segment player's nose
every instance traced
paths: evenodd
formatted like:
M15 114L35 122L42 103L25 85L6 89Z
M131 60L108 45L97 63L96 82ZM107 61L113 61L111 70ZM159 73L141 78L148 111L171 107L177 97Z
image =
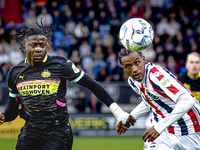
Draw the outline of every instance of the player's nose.
M36 46L35 49L36 52L41 52L42 50L43 49L39 46Z

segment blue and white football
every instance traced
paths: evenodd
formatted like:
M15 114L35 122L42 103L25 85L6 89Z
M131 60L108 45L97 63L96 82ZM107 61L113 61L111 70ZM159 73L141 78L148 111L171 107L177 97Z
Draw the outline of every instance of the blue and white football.
M133 18L128 20L124 23L122 25L119 32L119 37L122 44L125 48L131 51L138 52L144 50L150 46L152 44L154 36L154 32L153 29L149 23L145 20L141 18Z

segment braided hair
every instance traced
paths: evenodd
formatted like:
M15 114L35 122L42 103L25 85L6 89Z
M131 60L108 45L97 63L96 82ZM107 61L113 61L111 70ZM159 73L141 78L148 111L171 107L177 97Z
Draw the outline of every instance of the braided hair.
M33 28L25 29L21 31L16 27L13 27L12 30L14 30L18 33L14 34L11 34L10 32L11 37L16 39L23 45L25 45L25 41L29 36L36 35L42 35L46 36L48 44L49 43L53 48L53 46L50 41L51 39L51 37L53 33L52 31L56 29L52 28L52 22L50 25L47 31L44 28L42 21L43 18L41 18L41 25L39 25L36 21L36 25L37 24L39 28Z
M122 65L121 59L126 56L127 56L131 53L132 53L134 52L126 49L127 48L122 48L121 51L120 51L118 56L120 64ZM139 55L140 56L142 57L143 56L141 52L137 52Z

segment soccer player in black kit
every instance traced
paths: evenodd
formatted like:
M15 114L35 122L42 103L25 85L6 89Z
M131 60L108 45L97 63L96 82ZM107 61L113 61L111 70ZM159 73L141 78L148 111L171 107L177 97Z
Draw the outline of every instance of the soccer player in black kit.
M186 63L185 65L187 69L187 71L179 74L178 77L178 79L182 82L185 87L189 89L194 97L200 102L200 54L196 52L192 52L187 55Z
M7 78L7 82L9 89L10 100L4 112L0 116L0 125L5 122L14 120L18 115L26 121L18 137L18 140L16 146L16 150L71 150L73 141L73 134L68 120L69 116L66 104L66 98L65 100L67 79L68 81L76 83L89 89L103 102L107 105L118 121L125 123L129 115L121 109L109 95L101 85L76 67L73 62L66 58L58 56L47 56L47 47L52 31L51 24L48 31L38 24L39 28L32 28L21 31L16 28L17 34L13 35L16 38L22 43L23 49L26 54L26 59L15 66L11 69Z

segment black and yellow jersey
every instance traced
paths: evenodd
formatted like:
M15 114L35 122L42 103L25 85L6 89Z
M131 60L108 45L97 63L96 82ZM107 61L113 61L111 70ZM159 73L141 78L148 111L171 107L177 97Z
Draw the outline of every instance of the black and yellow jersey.
M188 72L182 72L184 73L180 73L178 76L178 79L185 87L189 89L194 97L199 101L200 101L200 72L199 74L199 78L196 80L191 80L189 76Z
M26 59L15 66L11 69L8 75L7 81L10 92L10 97L14 97L18 98L21 104L22 110L20 115L23 118L34 126L38 126L44 128L55 122L66 121L68 120L68 113L66 103L66 99L65 97L67 89L67 79L71 82L76 82L80 80L83 76L84 72L79 70L71 61L66 58L57 56L46 56L43 62L39 65L35 66L31 66L28 64Z

